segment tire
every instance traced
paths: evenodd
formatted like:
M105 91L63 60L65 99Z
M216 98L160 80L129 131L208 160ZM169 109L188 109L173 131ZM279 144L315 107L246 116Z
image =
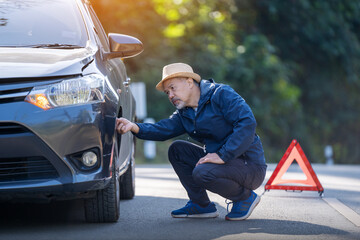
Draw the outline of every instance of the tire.
M135 143L134 143L131 157L131 161L128 168L124 174L122 175L120 183L120 199L132 199L135 195L135 159L134 155L135 147Z
M115 222L119 219L120 213L120 194L119 177L117 177L115 169L113 169L112 173L112 177L110 182L106 188L101 190L98 190L95 197L89 199L85 199L85 217L87 222L98 223L111 222Z

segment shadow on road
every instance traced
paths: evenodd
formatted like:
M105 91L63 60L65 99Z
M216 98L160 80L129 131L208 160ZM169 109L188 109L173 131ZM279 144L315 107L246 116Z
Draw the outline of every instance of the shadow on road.
M1 203L0 208L1 215L0 218L0 229L6 226L14 226L18 225L25 226L48 225L52 225L66 223L80 223L85 221L84 214L83 200L73 200L71 201L63 201L47 203Z
M139 232L140 230L147 233L148 239L166 239L166 235L170 239L212 239L230 235L247 233L250 234L256 234L261 233L277 235L328 235L346 235L348 232L338 229L322 225L298 221L271 219L256 219L253 215L248 219L244 221L225 221L224 218L227 210L217 204L217 207L220 213L220 217L213 219L175 219L170 216L171 210L181 207L185 204L187 200L181 199L168 198L144 196L140 196L133 200L122 202L121 222L121 227L131 232ZM134 210L142 212L141 216L134 214ZM137 237L132 234L128 237ZM132 224L136 222L137 226Z

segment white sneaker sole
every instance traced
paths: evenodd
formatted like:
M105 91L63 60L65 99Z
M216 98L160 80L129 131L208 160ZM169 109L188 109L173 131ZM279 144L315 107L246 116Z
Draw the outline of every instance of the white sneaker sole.
M225 219L227 220L234 221L244 220L248 218L251 214L252 212L259 203L260 201L260 196L257 195L257 196L250 208L247 214L242 217L236 218L231 218L227 216L226 217Z
M217 210L216 212L208 213L198 214L186 215L188 214L179 215L175 215L171 214L173 218L215 218L219 216L219 214Z

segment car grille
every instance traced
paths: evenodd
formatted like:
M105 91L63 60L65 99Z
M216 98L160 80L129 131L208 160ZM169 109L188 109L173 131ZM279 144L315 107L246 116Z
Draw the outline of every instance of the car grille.
M3 90L0 90L0 104L3 103L15 102L20 101L24 101L25 98L32 88L23 88L19 89Z
M28 157L24 158L0 158L0 182L19 181L37 180L48 179L53 179L58 177L58 173L52 164L48 160L43 157Z

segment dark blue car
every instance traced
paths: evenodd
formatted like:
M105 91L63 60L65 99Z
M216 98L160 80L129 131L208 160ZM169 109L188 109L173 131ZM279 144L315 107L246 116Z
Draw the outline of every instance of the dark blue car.
M2 0L0 4L0 201L26 200L47 201L80 198L84 199L86 220L90 222L111 222L119 220L119 198L128 199L134 197L134 139L131 133L120 135L115 132L115 118L120 117L135 120L135 102L129 87L130 82L122 58L135 56L142 51L142 43L136 38L119 34L106 35L89 2L85 0L38 0L24 1Z

